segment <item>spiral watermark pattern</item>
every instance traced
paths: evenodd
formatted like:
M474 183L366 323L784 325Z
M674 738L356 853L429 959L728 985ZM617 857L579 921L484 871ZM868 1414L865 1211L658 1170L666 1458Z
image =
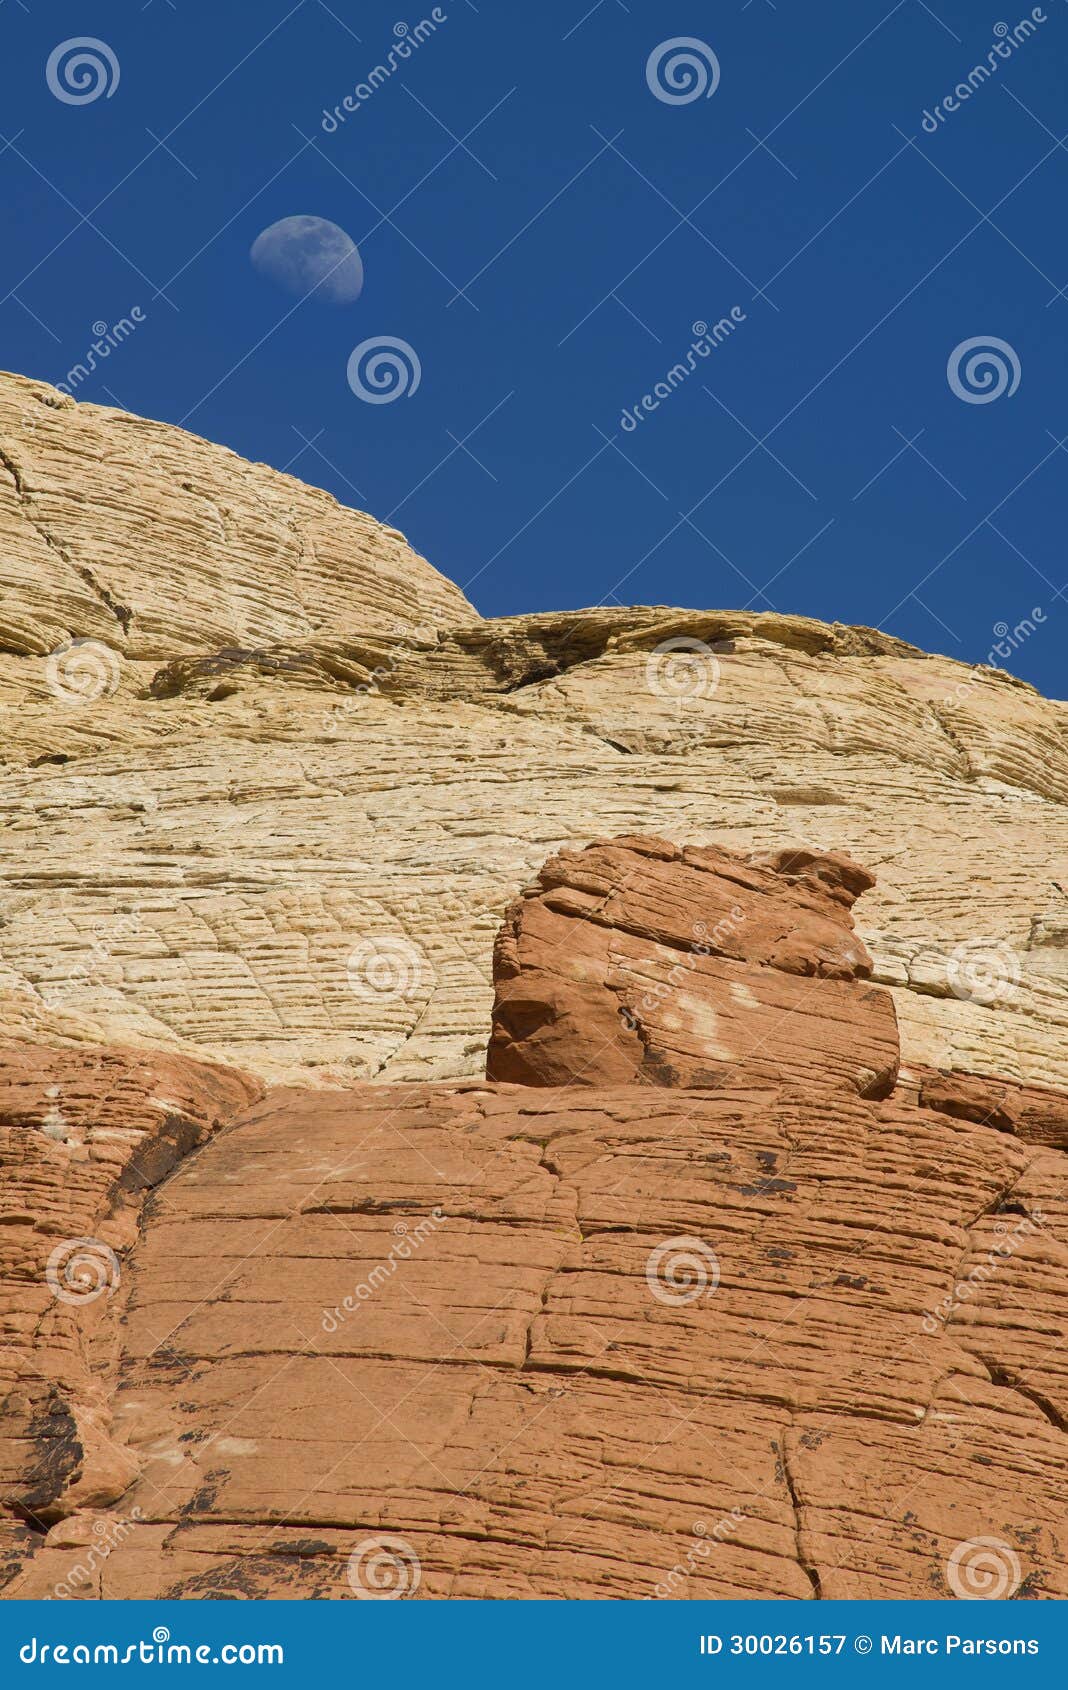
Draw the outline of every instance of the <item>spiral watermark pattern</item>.
M1020 981L1021 969L1017 953L1005 943L978 940L966 942L953 951L947 965L947 981L954 997L989 1006L1012 997Z
M679 704L709 697L716 691L720 680L720 665L709 645L696 638L681 636L662 641L649 655L646 665L645 681L649 692Z
M414 1595L420 1584L422 1573L420 1560L413 1546L403 1537L389 1534L363 1540L352 1552L347 1563L347 1579L353 1595L359 1599L394 1600Z
M103 1294L112 1295L121 1278L119 1261L114 1251L100 1240L88 1237L63 1240L51 1252L45 1268L46 1283L58 1301L74 1306L89 1304Z
M720 65L716 54L708 44L697 38L681 37L666 40L658 45L649 56L646 66L646 83L657 100L670 105L689 104L704 97L709 98L715 93L720 81Z
M414 348L405 340L391 336L377 336L361 342L350 355L347 367L347 379L352 392L362 401L373 404L388 404L401 397L412 397L419 387L422 373L421 362Z
M46 63L46 80L48 88L55 98L69 105L83 105L91 103L102 97L111 98L117 90L120 78L119 62L112 48L100 39L91 37L76 37L64 41L53 49Z
M703 1239L683 1235L666 1240L652 1250L646 1260L645 1273L647 1284L654 1297L665 1304L682 1305L713 1296L719 1286L720 1268L716 1252Z
M58 648L48 656L45 667L47 684L54 695L64 704L90 703L115 692L119 679L119 660L117 654L101 641L78 639Z
M947 363L947 377L951 391L960 399L971 404L989 404L1005 394L1011 397L1017 390L1021 376L1021 367L1018 355L1009 343L995 336L976 336L961 342L952 350Z
M1005 1600L1013 1595L1022 1582L1022 1570L1018 1556L1010 1545L996 1538L979 1537L959 1543L949 1557L947 1572L948 1583L955 1597L968 1600Z
M376 1001L407 1000L418 994L431 970L425 955L412 942L400 937L384 936L361 941L349 955L346 966L349 983L353 991L363 999Z

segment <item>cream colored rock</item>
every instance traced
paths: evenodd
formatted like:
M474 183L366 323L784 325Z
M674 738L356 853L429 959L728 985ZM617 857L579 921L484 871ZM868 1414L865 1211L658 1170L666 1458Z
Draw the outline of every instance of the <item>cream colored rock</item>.
M780 615L609 609L478 622L460 594L377 523L292 480L173 429L65 400L37 382L0 380L0 445L8 463L0 676L2 866L6 890L0 930L0 1035L58 1043L121 1043L219 1058L268 1079L325 1085L363 1079L447 1079L482 1072L492 997L488 960L502 913L555 847L636 832L762 854L788 845L846 851L878 876L856 924L896 1002L904 1062L995 1074L1054 1088L1068 1085L1068 898L1068 708L1001 674L977 673L879 634ZM77 647L90 685L64 689L47 654L72 636L108 645L118 662ZM689 665L658 647L701 642Z
M0 373L0 541L5 565L0 587L0 648L45 655L73 636L103 641L121 658L161 659L185 651L342 635L351 630L399 630L472 613L462 593L409 550L403 536L359 512L342 508L332 496L178 429L96 405L80 404L43 383Z

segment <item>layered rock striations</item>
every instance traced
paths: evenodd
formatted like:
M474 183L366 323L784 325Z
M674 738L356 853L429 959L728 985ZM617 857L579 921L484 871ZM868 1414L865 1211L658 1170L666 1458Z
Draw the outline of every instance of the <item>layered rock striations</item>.
M146 1056L117 1049L67 1050L20 1044L0 1047L0 1488L5 1504L0 1524L0 1579L35 1543L35 1534L57 1518L118 1503L138 1472L137 1462L112 1434L110 1401L116 1339L110 1304L121 1280L121 1259L137 1240L145 1195L225 1122L254 1102L262 1089L245 1075L172 1056Z
M556 848L637 833L763 855L799 848L846 852L878 877L859 918L877 980L894 995L905 1051L918 1059L1055 1087L1067 1083L1066 710L1003 673L970 670L881 634L772 614L609 608L485 621L396 535L324 495L173 429L67 400L41 384L0 376L0 498L6 498L0 645L0 848L7 891L0 941L0 1034L52 1042L115 1042L234 1064L274 1083L466 1077L480 1073L493 1000L488 959L501 914Z
M71 637L98 640L128 661L162 662L177 655L401 629L472 615L464 594L408 548L403 536L362 513L341 507L330 495L173 427L75 400L40 382L0 375L0 525L5 575L0 587L0 648L9 653L45 656Z
M181 1118L199 1123L236 1109L221 1133L190 1126L186 1159L145 1201L140 1231L123 1253L110 1217L97 1224L118 1246L109 1290L60 1311L73 1329L90 1320L97 1363L90 1373L53 1372L51 1418L15 1429L27 1473L11 1504L25 1524L11 1551L11 1594L139 1597L419 1595L425 1597L958 1597L994 1577L1007 1595L1066 1596L1068 1371L1061 1342L1068 1305L1065 1139L1068 1097L974 1076L898 1071L893 1009L853 931L849 904L868 876L840 855L763 863L642 837L555 858L508 918L497 947L497 999L489 1069L521 1068L521 1083L365 1084L341 1090L279 1088L251 1101L246 1078L200 1070L180 1077L202 1095ZM32 1134L55 1094L73 1114L65 1155L93 1101L96 1054L38 1051L39 1090L17 1069L5 1093L12 1133ZM768 1033L768 978L793 985ZM635 1049L633 989L650 1000ZM107 1060L130 1064L134 1093L147 1063L116 1052ZM682 981L663 964L693 955ZM670 1058L649 1051L672 1030ZM867 1058L878 1035L879 1083Z
M655 839L623 839L560 855L544 866L535 889L508 911L495 956L496 992L487 1072L491 1078L535 1085L638 1083L690 1087L715 1085L744 1071L748 1082L779 1089L788 1077L826 1089L840 1086L866 1097L886 1097L898 1073L899 1046L893 1000L883 988L858 989L858 981L870 978L873 963L846 915L857 895L874 881L845 857L781 852L767 864L753 864L719 848L680 848Z
M610 609L485 621L395 533L324 495L171 428L68 401L40 383L0 377L0 690L3 907L0 911L0 1474L5 1595L217 1595L618 1596L869 1596L1066 1595L1065 1152L1068 1142L1067 708L994 671L972 671L875 632L773 614Z

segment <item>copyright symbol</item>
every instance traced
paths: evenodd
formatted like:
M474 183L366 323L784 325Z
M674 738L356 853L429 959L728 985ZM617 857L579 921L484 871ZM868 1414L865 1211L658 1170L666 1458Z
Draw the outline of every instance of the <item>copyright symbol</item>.
M854 1641L854 1648L857 1653L863 1655L870 1653L873 1647L873 1642L870 1636L864 1635L859 1635Z

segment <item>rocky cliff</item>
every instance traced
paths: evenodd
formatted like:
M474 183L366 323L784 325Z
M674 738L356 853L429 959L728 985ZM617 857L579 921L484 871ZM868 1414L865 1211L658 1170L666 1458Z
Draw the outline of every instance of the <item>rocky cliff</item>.
M770 614L607 609L486 622L396 534L324 495L173 429L67 400L38 383L0 377L0 511L6 524L0 604L4 906L0 912L2 1417L8 1595L960 1595L984 1581L1022 1595L1066 1595L1065 1152L1068 1145L1068 901L1065 897L1068 708L995 671L973 671L871 631Z

